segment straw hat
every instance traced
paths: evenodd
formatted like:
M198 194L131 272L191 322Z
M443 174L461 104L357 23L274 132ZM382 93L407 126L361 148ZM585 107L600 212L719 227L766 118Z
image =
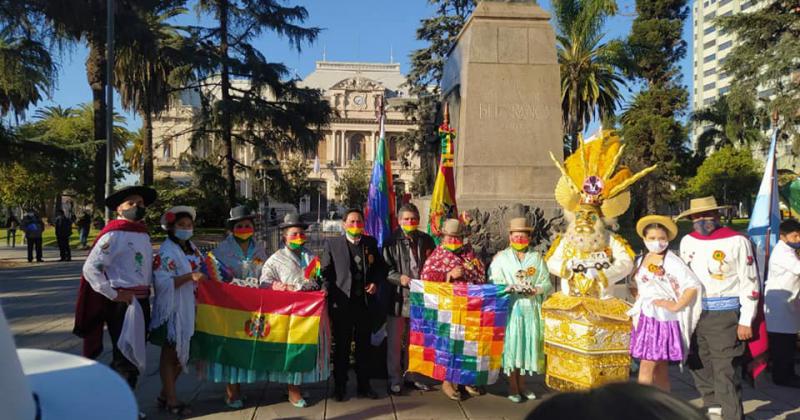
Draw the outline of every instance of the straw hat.
M0 405L4 419L75 420L125 419L132 420L138 417L137 403L129 386L118 374L106 366L79 356L55 351L35 349L17 349L1 306L0 309L0 392Z
M518 217L510 219L509 224L509 230L508 228L509 233L516 232L525 232L529 233L533 231L533 227L529 226L526 218L522 217Z
M177 214L182 213L188 213L193 221L196 219L196 212L194 208L190 206L182 206L175 206L166 211L160 218L160 224L163 230L168 230L168 224L174 222L174 218Z
M464 231L463 226L458 219L448 219L444 221L440 232L444 235L455 236L460 236L458 237L464 236Z
M732 206L722 205L723 206L718 205L716 200L714 196L709 196L705 197L690 200L690 208L677 216L676 220L687 217L693 214L701 213L711 211L725 209L729 208Z
M670 217L659 215L649 215L642 218L637 222L636 229L639 236L644 240L645 234L644 229L651 224L658 224L664 227L667 231L669 241L671 241L677 236L678 228L675 222Z

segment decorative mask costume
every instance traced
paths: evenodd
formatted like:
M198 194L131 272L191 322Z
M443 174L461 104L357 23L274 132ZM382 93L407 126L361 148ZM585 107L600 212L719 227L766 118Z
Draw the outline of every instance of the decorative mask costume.
M582 145L562 165L550 154L562 174L555 189L555 198L564 209L570 222L565 233L557 237L545 257L550 273L561 278L560 290L545 301L543 306L545 353L548 357L546 384L553 389L567 391L593 388L611 382L628 380L630 359L628 355L631 324L627 303L610 295L613 284L628 275L633 269L633 252L623 238L607 230L604 220L616 217L624 213L630 204L629 186L656 168L651 166L636 174L624 167L614 173L624 148L617 136L607 129L600 139Z

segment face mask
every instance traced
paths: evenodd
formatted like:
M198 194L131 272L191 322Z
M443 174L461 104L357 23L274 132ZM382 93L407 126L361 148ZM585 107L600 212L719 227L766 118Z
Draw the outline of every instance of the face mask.
M143 219L145 215L146 209L143 207L135 206L121 211L120 213L125 219L135 221L139 221Z
M516 251L523 251L527 250L530 241L526 239L517 239L510 242L510 246Z
M254 232L254 228L250 227L246 227L244 228L235 228L233 232L235 238L238 240L243 242L249 240L253 236Z
M289 248L293 250L297 250L303 247L303 246L306 242L306 236L304 235L298 235L288 240L287 244Z
M644 241L645 246L650 252L655 253L660 253L667 249L669 241Z
M459 241L455 242L445 243L442 244L443 248L452 252L457 252L461 250L463 246L463 242Z
M418 228L419 222L415 221L411 221L406 223L405 222L400 225L401 229L406 233L411 233L417 230Z
M175 229L174 234L174 236L180 240L181 240L185 241L190 239L193 235L193 229Z
M796 250L800 250L800 242L786 242L787 245L792 248Z
M716 219L698 219L693 222L693 227L694 231L703 236L708 236L720 227L720 222Z
M346 233L351 237L358 237L362 235L364 228L364 227L363 223L358 223L355 225L346 227Z

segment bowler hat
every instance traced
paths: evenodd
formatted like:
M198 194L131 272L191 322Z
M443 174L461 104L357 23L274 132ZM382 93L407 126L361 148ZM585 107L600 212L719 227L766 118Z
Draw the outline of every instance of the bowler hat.
M148 206L156 200L157 196L157 192L152 188L145 186L129 186L120 189L105 198L105 204L109 209L114 210L127 198L133 195L138 195L142 197L144 201L144 205Z
M513 218L509 221L509 232L527 232L529 233L533 231L533 227L529 226L525 217L519 217Z
M230 210L230 217L227 221L228 225L232 225L239 221L244 220L252 220L256 218L256 214L251 211L250 208L244 205L240 205L235 207Z
M462 223L457 219L448 219L444 221L440 232L444 235L455 236L460 236L458 237L464 236L464 231Z
M284 217L284 221L279 226L280 229L285 229L293 227L299 227L305 230L308 228L308 224L302 222L298 214L296 213L287 213Z

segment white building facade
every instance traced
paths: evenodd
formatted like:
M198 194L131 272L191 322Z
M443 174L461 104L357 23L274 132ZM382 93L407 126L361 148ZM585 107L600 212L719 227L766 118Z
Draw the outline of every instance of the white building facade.
M361 158L370 162L374 160L379 138L379 128L376 116L376 108L380 100L384 100L386 113L385 133L394 177L395 188L399 195L409 192L412 183L420 167L419 159L399 149L398 139L405 131L416 128L417 124L405 118L402 106L411 99L404 85L405 81L398 63L378 63L318 61L314 71L297 84L303 87L320 89L335 112L329 125L324 128L316 153L305 156L309 167L313 169L315 158L319 159L319 172L312 172L310 176L322 194L306 198L303 203L290 203L299 206L301 211L316 211L319 204L323 212L328 210L328 199L337 199L335 190L342 172L348 168L353 160ZM188 182L192 177L186 156L208 157L213 149L209 140L198 141L192 148L191 135L192 120L201 112L199 93L183 95L180 104L153 121L155 177L172 177L179 182ZM260 183L255 170L237 172L237 188L242 197L259 199ZM257 157L251 145L235 145L234 158L245 165L252 167Z

